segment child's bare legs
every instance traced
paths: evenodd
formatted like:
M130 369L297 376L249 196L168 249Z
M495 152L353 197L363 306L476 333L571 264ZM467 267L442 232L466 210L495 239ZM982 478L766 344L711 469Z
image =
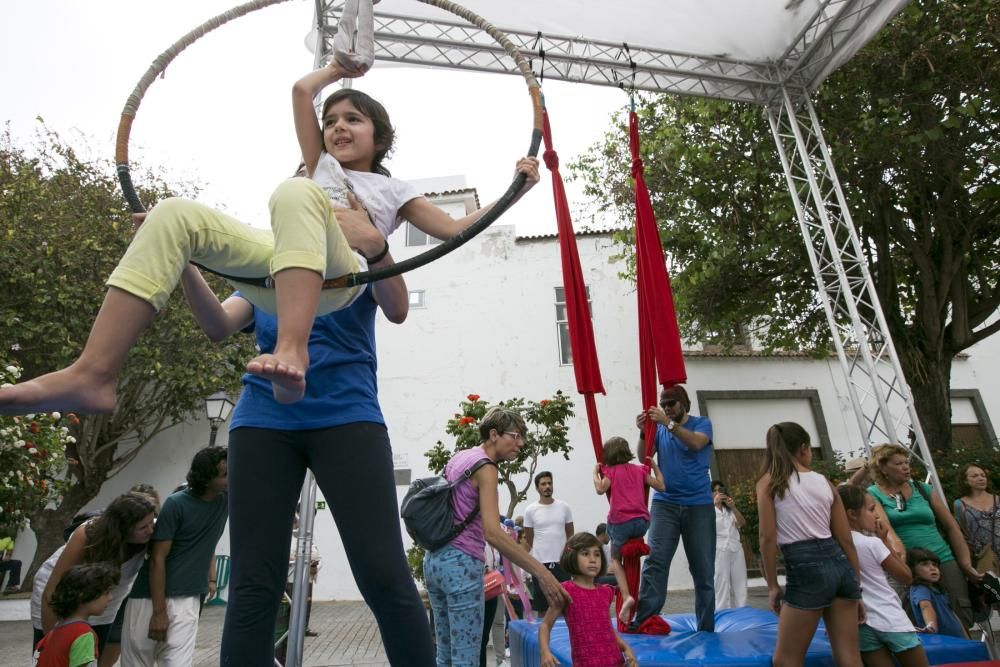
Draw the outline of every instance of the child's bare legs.
M895 667L891 652L884 646L877 650L862 652L861 657L865 667Z
M621 593L623 602L618 616L620 621L626 624L630 622L635 604L635 599L631 596L620 553L616 551L613 546L613 557L610 564L611 572L615 578L618 588Z
M322 287L323 277L311 269L290 268L281 271L274 276L277 304L278 331L274 354L261 354L247 364L247 372L271 381L275 399L279 403L293 403L303 398L306 386L305 375L309 365L308 340L313 324Z
M922 644L911 649L894 654L902 667L929 667L929 662Z
M152 319L155 311L150 303L121 289L110 287L79 358L67 368L0 390L0 414L17 415L56 410L90 413L111 413L115 410L117 376L136 340Z

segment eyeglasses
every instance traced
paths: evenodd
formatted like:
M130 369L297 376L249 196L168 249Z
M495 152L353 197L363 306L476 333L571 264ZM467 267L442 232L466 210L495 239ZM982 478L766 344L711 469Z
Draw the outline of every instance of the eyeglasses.
M901 512L906 511L907 505L906 499L901 492L893 495L896 505L896 511Z
M518 432L504 432L503 434L508 436L518 442L523 440L524 436Z
M678 400L676 399L670 399L662 402L661 401L661 406L667 408L671 408L675 406L678 402Z

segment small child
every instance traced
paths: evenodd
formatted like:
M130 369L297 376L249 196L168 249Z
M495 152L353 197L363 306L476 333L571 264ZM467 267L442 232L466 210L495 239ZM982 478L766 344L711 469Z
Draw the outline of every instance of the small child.
M574 535L569 539L560 562L562 569L571 576L571 580L561 584L573 600L561 610L550 606L543 619L539 631L541 667L552 667L559 664L550 650L550 636L553 624L561 612L564 616L570 637L572 664L576 667L634 667L638 664L631 648L613 629L608 611L614 592L612 587L595 583L596 578L605 573L607 565L600 541L590 533L582 532Z
M36 667L96 667L98 657L97 636L86 620L89 616L101 616L112 599L112 591L119 581L120 570L107 563L95 563L73 566L60 580L53 593L50 605L60 620L36 645L37 657Z
M622 564L621 547L631 539L644 537L648 529L650 517L645 489L649 486L659 491L666 490L661 471L651 457L647 459L647 465L641 466L629 462L635 458L626 440L620 437L612 437L606 441L603 447L603 464L596 464L593 479L595 490L598 494L609 494L610 505L606 529L611 542L611 559L610 569L617 582L623 601L619 616L621 623L629 623L635 602L630 593Z
M875 511L875 499L858 486L845 485L838 488L852 533L853 542L857 551L862 587L862 597L866 613L866 622L859 627L859 641L862 659L867 666L892 665L894 656L902 667L927 667L929 662L912 623L903 610L898 597L886 579L886 572L902 583L911 582L911 571L889 546L887 526L881 523Z
M913 585L909 588L909 599L914 619L923 632L942 634L968 639L968 634L952 608L948 595L940 586L941 575L939 557L932 551L921 548L907 549L907 562L912 572Z

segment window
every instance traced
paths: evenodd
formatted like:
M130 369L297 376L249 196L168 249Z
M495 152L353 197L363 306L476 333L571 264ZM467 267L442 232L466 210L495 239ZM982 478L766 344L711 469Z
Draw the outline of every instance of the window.
M558 348L559 353L560 365L571 365L573 362L569 336L568 323L565 299L564 287L555 287L555 302ZM588 313L592 316L591 304L589 286L586 286L587 296Z
M428 235L408 222L406 224L406 246L411 247L416 246L437 245L443 242L433 237Z
M408 292L409 300L409 306L412 308L425 308L425 290L411 290Z

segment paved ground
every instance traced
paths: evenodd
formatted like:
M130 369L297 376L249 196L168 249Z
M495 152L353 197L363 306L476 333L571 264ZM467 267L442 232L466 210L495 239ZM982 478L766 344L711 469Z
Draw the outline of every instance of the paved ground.
M314 629L320 632L319 636L305 639L304 667L329 667L349 665L379 667L388 666L374 619L363 602L318 602L313 605L311 624ZM29 621L0 621L0 667L24 667L29 664L30 652L31 625ZM218 663L218 654L224 611L224 607L207 607L202 617L193 667L215 667ZM664 613L693 612L693 591L670 591ZM767 595L766 588L751 588L749 605L766 609Z

